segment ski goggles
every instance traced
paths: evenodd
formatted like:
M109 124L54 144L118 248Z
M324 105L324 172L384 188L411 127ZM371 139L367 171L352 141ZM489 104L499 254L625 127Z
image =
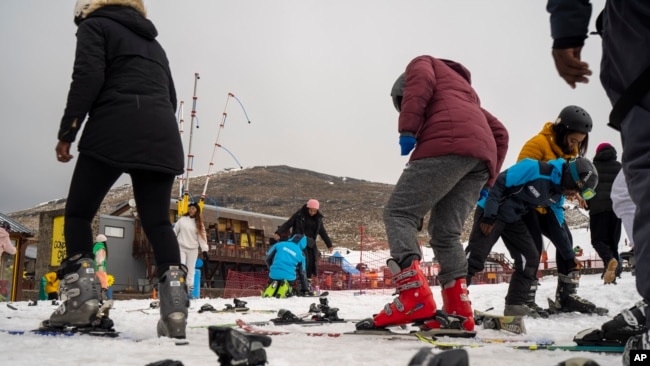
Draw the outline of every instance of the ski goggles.
M584 183L579 177L576 166L575 159L571 159L569 162L569 166L572 177L578 187L581 191L580 192L581 197L585 200L589 200L593 198L596 194L596 193L593 189L588 187L584 187Z

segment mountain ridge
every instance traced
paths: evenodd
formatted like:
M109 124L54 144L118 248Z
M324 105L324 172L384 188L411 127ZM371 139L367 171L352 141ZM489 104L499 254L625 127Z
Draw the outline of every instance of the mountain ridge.
M275 166L258 166L235 170L221 171L210 175L206 191L205 203L252 212L284 217L288 217L304 205L308 199L314 198L320 201L325 226L335 246L357 249L361 241L360 233L362 225L364 229L364 245L368 244L372 248L387 248L383 219L383 209L394 188L392 184L379 183L348 177L335 176L304 169L281 165ZM65 208L65 199L57 199L34 207L12 213L8 215L33 231L37 238L39 215L41 211L48 211ZM129 183L111 189L102 203L94 222L96 231L99 215L111 213L115 208L133 198L132 188ZM192 197L198 201L205 187L206 175L189 178L189 191ZM575 210L566 210L567 221L571 226L585 225L585 215ZM464 243L468 239L473 217L473 212L465 223L461 239ZM418 240L426 244L429 240L428 233L424 230L419 233ZM172 193L179 192L180 179L174 183Z

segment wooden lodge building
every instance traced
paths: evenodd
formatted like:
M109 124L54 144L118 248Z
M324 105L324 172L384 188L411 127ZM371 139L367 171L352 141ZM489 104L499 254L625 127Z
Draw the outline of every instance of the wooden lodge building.
M265 257L270 245L269 240L277 229L287 218L204 204L202 213L204 224L206 228L210 259L201 270L203 281L211 288L223 288L229 270L249 272L266 271ZM156 275L153 249L146 237L137 216L137 208L126 203L117 208L111 215L101 215L99 223L99 231L108 237L109 254L107 264L109 273L115 272L114 291L131 290L135 284L138 291L147 291ZM173 198L170 202L170 222L176 221L177 201Z

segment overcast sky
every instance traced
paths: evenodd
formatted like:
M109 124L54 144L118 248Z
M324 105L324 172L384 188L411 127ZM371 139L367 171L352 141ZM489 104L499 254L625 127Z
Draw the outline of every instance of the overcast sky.
M524 142L540 131L544 122L554 120L563 107L572 103L586 108L595 120L587 157L592 158L597 144L607 140L620 151L620 136L605 125L611 106L599 83L600 39L596 36L589 37L582 55L595 72L590 84L572 90L557 76L550 53L552 43L545 1L497 0L454 1L444 0L283 0L279 1L151 0L144 2L170 60L179 100L185 100L185 124L184 143L187 149L195 72L199 73L197 109L199 128L194 130L192 152L195 156L192 175L206 175L229 91L242 102L252 124L247 124L243 111L232 98L227 109L228 117L218 141L245 167L276 165L287 165L328 174L395 184L408 158L399 155L397 116L389 95L392 84L412 58L424 54L460 61L472 72L473 84L486 108L504 123L510 132L510 146L505 166L513 164ZM73 64L76 27L73 22L74 0L6 0L0 2L0 78L2 126L0 149L2 160L0 212L10 213L66 196L75 160L65 165L56 161L54 150L58 127L65 105ZM239 166L225 150L217 149L211 173ZM603 7L603 0L594 2L595 14ZM118 184L130 182L126 176Z

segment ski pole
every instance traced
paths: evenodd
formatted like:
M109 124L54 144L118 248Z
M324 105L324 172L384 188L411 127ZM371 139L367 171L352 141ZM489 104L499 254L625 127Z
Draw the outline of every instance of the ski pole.
M184 179L182 174L176 178L179 180L179 188L177 204L177 215L176 220L181 216L182 210L183 191L184 185ZM184 131L184 102L181 99L177 117L179 125L179 132L181 139Z
M184 192L182 201L181 206L179 212L178 211L179 216L187 212L188 207L189 203L189 179L190 173L193 169L193 160L194 156L192 153L192 143L194 126L196 120L196 127L199 128L198 124L198 120L196 108L197 102L197 85L200 78L199 74L195 73L192 108L191 113L190 130L188 148L187 162L186 171L186 175L184 183Z

